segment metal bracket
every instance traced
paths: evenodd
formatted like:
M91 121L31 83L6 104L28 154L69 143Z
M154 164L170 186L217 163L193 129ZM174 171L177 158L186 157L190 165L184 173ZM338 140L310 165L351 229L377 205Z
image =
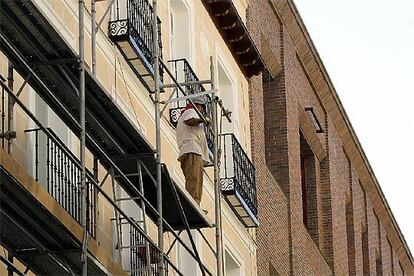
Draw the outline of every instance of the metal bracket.
M31 77L31 74L29 73L20 87L17 93L16 94L16 95L18 98L26 85L28 81ZM13 102L13 106L15 103L16 102Z
M166 255L168 256L173 248L173 247L177 241L177 238L175 238L171 244L168 250L167 251ZM180 230L178 233L178 237L182 232L183 230Z

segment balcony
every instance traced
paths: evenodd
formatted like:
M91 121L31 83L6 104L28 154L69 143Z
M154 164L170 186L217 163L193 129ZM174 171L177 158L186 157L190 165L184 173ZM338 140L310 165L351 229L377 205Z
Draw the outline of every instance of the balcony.
M258 227L257 208L255 174L255 169L251 161L234 135L235 134L224 134L221 136L222 150L221 162L220 181L222 194L225 196L225 199L243 224L247 227Z
M33 272L40 275L69 275L80 274L80 256L82 239L81 218L81 165L77 156L62 141L51 128L46 128L38 122L35 116L20 102L14 104L15 113L20 115L15 126L34 125L34 128L23 130L18 126L16 133L9 128L8 103L12 92L6 87L4 78L0 74L0 195L0 245L10 252ZM87 197L87 229L92 239L89 240L88 271L91 275L124 275L126 271L132 275L158 275L160 252L154 242L146 235L139 222L133 220L130 215L124 213L102 189L96 177L87 168L86 175ZM98 194L100 203L118 211L123 235L124 244L120 247L122 258L126 264L122 271L98 245L97 236L98 222L97 218ZM21 144L25 147L24 157L28 163L24 166L16 161ZM17 155L5 153L11 137ZM165 254L165 268L174 273L176 269ZM104 219L110 220L109 217L100 217L101 224ZM28 174L32 167L32 174Z
M43 128L30 118L28 109L14 103L15 114L19 114L19 120L14 122L17 132L9 128L8 103L13 102L8 95L12 93L5 85L4 79L1 75L0 108L0 195L0 244L36 274L43 275L67 275L71 273L79 274L81 269L79 261L82 236L81 219L81 191L80 184L81 166L79 161L58 138L50 129ZM97 215L96 211L97 193L94 177L88 171L87 176L87 229L91 237L90 243L96 244ZM88 255L88 265L92 274L103 274L107 272L95 255ZM33 124L35 128L24 131L22 127ZM112 273L120 273L119 269L113 267ZM11 154L7 153L10 144L13 149ZM28 174L33 168L32 175ZM20 163L28 162L24 166Z
M137 75L147 90L151 92L155 90L153 58L154 56L153 33L153 13L152 8L147 0L116 0L112 6L111 17L109 24L109 37L117 46L128 63ZM157 17L158 23L158 50L162 60L161 20ZM162 83L163 77L163 71L160 65L160 78Z
M174 60L169 61L172 67L172 72L175 78L179 83L196 81L200 80L189 63L185 58ZM188 101L180 101L175 103L175 106L169 109L170 122L175 128L182 113L182 111L185 107ZM203 85L198 84L196 85L188 85L184 87L184 91L186 95L198 93L206 91ZM205 127L205 131L207 140L208 147L210 151L210 154L212 154L214 146L214 138L212 133ZM211 109L207 104L205 114L206 115L211 118ZM180 95L179 89L175 89L175 93L174 97L179 98L185 95ZM206 95L205 97L206 101L210 101L210 96Z
M72 267L72 274L80 274L79 255L82 236L77 235L83 231L75 218L77 214L71 213L63 207L65 200L59 202L56 198L62 190L49 194L46 190L46 183L41 175L47 175L47 163L40 164L42 160L39 153L39 182L35 182L35 174L28 175L32 165L18 166L14 156L9 154L0 147L0 161L14 165L7 167L0 163L0 206L0 244L10 250L29 248L33 250L24 255L14 255L25 264L30 264L31 270L41 275L63 275L70 274L66 266ZM77 55L51 23L32 1L19 1L7 0L0 4L1 50L10 61L15 65L15 69L23 79L28 79L28 84L45 102L74 134L79 134L80 129L76 119L79 115L79 98L74 87L79 87L79 73L76 65ZM104 165L113 166L112 157L122 155L126 153L137 156L151 154L153 149L145 138L112 99L110 95L88 69L86 69L86 146ZM185 190L178 190L180 200L191 227L211 227L210 223L203 212ZM173 197L163 196L163 207L165 222L178 229L184 229L183 223L177 215L177 203ZM121 271L114 270L107 272L100 270L108 267L115 268L116 263L95 265L88 263L90 273L96 275L110 274L122 275ZM95 240L91 239L90 253L88 257L93 263L105 260L112 262L110 256L105 256L97 261L94 254L105 255L107 251L100 249ZM89 189L99 192L99 201L104 200L115 209L112 199L104 194L97 182L91 176L88 180ZM122 218L132 225L153 248L148 255L154 255L156 247L147 236L142 234L140 227L119 209ZM22 127L41 128L24 109L18 111L18 120L29 121ZM180 186L170 179L165 165L163 165L163 175L162 179L163 191L168 190L164 187ZM24 144L30 136L34 137L35 130L31 129L27 134L23 133L21 124L17 134L17 140ZM129 181L124 188L131 197L139 197L133 188L136 182ZM8 93L4 78L0 77L2 89L1 93L7 98ZM144 162L147 167L153 166L155 158L151 155ZM70 198L67 206L78 201L75 196ZM50 133L49 137L55 137L48 129L42 128L40 132ZM7 138L0 138L0 145L7 145ZM7 103L0 109L0 114L5 116L4 109ZM153 182L147 181L144 186L153 186ZM145 177L153 177L153 169ZM35 249L41 253L34 259ZM42 191L42 198L35 195ZM39 140L39 146L47 144ZM117 169L114 173L120 173L122 169ZM19 157L26 153L24 148ZM71 233L70 228L79 230ZM34 151L33 140L30 145ZM151 205L156 206L153 199ZM152 271L156 271L153 264Z
M53 131L49 127L47 133L40 128L38 128L24 130L33 143L33 152L34 160L34 175L35 181L43 184L50 195L80 224L81 222L81 176L82 168L80 162L77 158L64 144ZM87 197L87 223L89 234L96 239L96 221L97 215L96 211L97 195L97 191L91 183L96 181L91 172L87 170L86 173ZM33 134L33 139L30 138L29 134Z

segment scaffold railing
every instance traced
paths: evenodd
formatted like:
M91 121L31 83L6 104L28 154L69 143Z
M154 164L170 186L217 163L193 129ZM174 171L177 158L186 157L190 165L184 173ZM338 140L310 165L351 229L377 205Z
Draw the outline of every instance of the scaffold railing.
M27 135L34 134L32 143L28 148L33 148L34 154L33 162L34 170L34 176L38 181L50 179L45 184L48 191L55 200L80 224L81 207L80 188L80 161L66 146L51 129L44 126L40 123L36 117L13 93L3 82L0 81L2 100L0 113L2 118L6 113L4 107L4 102L8 98L12 99L18 106L26 118L28 124L35 124L36 128L26 130ZM177 266L172 263L166 254L162 252L147 234L143 230L140 225L119 207L118 207L114 201L103 189L103 182L99 183L97 179L87 170L87 182L91 192L90 196L94 198L96 202L89 204L88 213L92 216L96 216L96 210L98 194L101 201L103 200L119 213L124 224L128 225L131 240L130 253L130 272L134 275L144 275L138 273L141 271L143 263L137 262L137 258L143 254L136 248L141 248L147 242L150 246L151 259L163 259L164 264L167 268L171 268L177 275L182 275ZM96 217L93 217L94 221L90 220L89 234L94 237L96 236ZM159 269L157 264L150 263L152 275L157 276ZM39 162L42 148L47 152L49 148L49 158L46 154L44 159L49 161ZM41 135L44 135L44 143L50 147L40 145L42 140ZM194 253L185 245L183 245L190 255ZM171 227L164 221L166 229L173 231ZM128 179L122 172L118 171L123 178ZM7 137L0 137L1 144ZM41 176L43 171L47 176ZM7 125L6 118L3 125ZM147 202L149 209L151 205ZM75 174L71 176L71 171ZM11 97L4 96L9 94ZM145 198L141 199L145 202Z
M162 115L161 105L169 104L160 100L160 91L169 88L176 88L191 105L192 103L191 97L199 96L196 94L210 95L211 114L198 114L204 119L206 115L212 117L213 125L207 129L207 135L212 134L211 142L213 146L212 159L214 167L216 251L215 256L217 260L217 271L216 275L221 276L223 272L221 213L221 198L219 178L219 165L218 154L219 146L218 111L219 101L216 94L214 65L211 58L210 71L210 79L200 82L188 62L185 72L186 76L183 84L177 81L162 61L162 51L160 22L157 15L157 1L153 0L152 6L145 0L115 0L119 3L127 3L126 11L134 11L126 13L126 26L131 29L129 34L132 38L132 43L139 45L142 55L152 67L152 76L139 74L140 79L153 78L153 86L150 90L155 93L154 101L155 105L156 139L155 157L156 161L156 177L152 180L157 187L157 208L153 207L143 195L128 178L99 144L96 139L86 132L85 119L85 64L84 23L83 19L84 13L84 0L79 0L79 67L80 71L79 78L73 86L80 94L80 121L73 117L70 112L63 107L63 112L68 114L66 118L81 132L75 134L80 140L80 148L81 156L80 160L82 201L80 214L85 233L82 244L82 275L87 275L86 254L88 247L87 241L88 231L86 222L88 211L87 204L88 196L87 185L93 186L94 193L101 195L120 215L130 225L155 248L158 253L157 262L157 274L166 275L169 267L181 274L176 267L163 252L164 230L169 231L198 263L203 274L213 275L198 256L196 247L193 243L193 249L187 246L173 229L165 220L162 213L161 160L161 135L160 122ZM134 195L140 198L145 204L146 208L158 216L158 244L154 243L142 229L120 208L114 202L103 190L100 184L94 177L89 178L90 174L86 169L85 159L86 141L90 144L106 167L111 167L129 188L134 191ZM28 115L42 132L46 133L48 137L55 138L53 133L44 127L40 123L10 90L5 89L10 96ZM24 67L36 81L37 86L46 86L38 76L28 64L21 57L19 66ZM61 163L54 161L51 165L49 159L49 167L47 171L55 173L57 178L53 178L53 187L56 179L61 179L63 168L55 171L55 166L65 166L65 161ZM169 86L163 84L163 70L168 72L172 82ZM195 88L200 84L206 84L212 86L210 91L199 91ZM96 53L96 40L92 39L92 53ZM127 57L129 64L133 64L133 58ZM63 151L64 147L56 147L57 152ZM142 36L139 30L144 30L147 36ZM69 156L61 154L58 159L65 158ZM123 34L119 29L113 34ZM186 228L191 239L192 235L187 226ZM112 0L109 8L114 8ZM12 47L9 40L7 47ZM91 0L93 6L96 0ZM67 204L65 200L60 203ZM91 59L96 60L96 55Z
M196 74L194 70L189 63L187 59L183 58L168 61L168 63L172 65L172 73L177 81L180 83L185 83L185 85L183 86L185 94L181 93L179 89L176 88L172 91L175 93L174 97L179 98L186 95L192 95L200 93L207 91L206 90L203 84L199 83L200 79ZM184 100L175 102L169 110L170 123L176 128L177 123L182 111L186 106L189 103L188 100ZM207 126L204 126L208 147L212 155L214 148L214 141L213 132L209 130ZM208 95L203 96L208 104L207 105L203 113L203 115L210 118L212 117L211 102L211 96L207 94Z

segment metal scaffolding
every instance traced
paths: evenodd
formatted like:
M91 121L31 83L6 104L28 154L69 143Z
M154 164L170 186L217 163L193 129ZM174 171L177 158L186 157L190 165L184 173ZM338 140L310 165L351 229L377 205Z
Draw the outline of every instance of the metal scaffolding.
M37 138L38 131L42 131L56 146L81 172L80 183L81 199L79 221L83 229L83 236L80 251L81 275L88 275L88 238L96 235L95 225L96 216L90 224L89 190L95 195L101 194L113 207L117 215L116 221L121 224L126 221L146 242L146 258L147 272L149 272L152 260L150 255L155 255L158 263L157 274L163 276L168 273L168 266L172 267L179 275L183 275L168 258L168 254L177 241L194 259L198 264L202 275L213 275L202 261L194 240L185 212L176 187L171 183L171 191L178 207L179 214L191 244L191 249L180 236L181 231L177 234L174 229L163 217L163 172L161 140L161 122L164 112L169 104L181 101L187 101L194 106L192 98L202 96L208 97L211 109L212 125L206 131L213 137L212 160L214 170L215 232L215 250L199 228L198 231L215 256L217 268L216 275L223 276L223 257L221 213L220 164L219 160L221 121L223 116L230 121L230 113L223 106L216 94L214 61L210 57L210 79L179 82L162 60L160 50L158 46L159 32L159 23L157 13L157 0L152 0L152 15L153 75L155 89L151 93L155 107L155 120L156 146L153 154L155 158L156 176L152 177L151 173L139 156L135 159L139 168L139 186L143 188L142 171L146 172L150 177L150 181L154 182L157 192L157 203L155 209L145 197L144 191L136 188L119 166L86 130L86 118L88 111L86 106L85 71L85 25L84 21L85 5L85 0L78 0L79 35L78 42L79 47L75 63L78 69L79 83L74 83L60 67L60 69L66 77L73 90L77 92L80 100L78 119L56 98L42 79L25 60L2 33L0 38L15 57L20 66L28 75L16 96L13 92L13 67L9 65L9 88L1 86L8 94L8 131L13 130L13 106L16 102L39 128L27 132L34 131ZM19 95L29 78L33 79L40 88L45 89L65 115L70 124L79 131L80 151L80 162L72 157L61 141L54 139L55 135L48 128L43 126L18 98ZM136 195L132 200L139 199L145 211L151 212L157 216L158 239L157 244L153 243L145 231L118 206L116 198L112 199L103 191L102 186L107 176L99 183L97 176L98 159L94 160L94 171L92 176L87 170L85 160L87 142L104 162L114 181L115 175ZM111 0L104 14L97 24L96 17L96 0L91 0L91 26L92 74L96 76L96 54L97 34L104 19L108 14L115 0ZM204 85L210 85L210 90L187 95L184 87L191 85ZM164 231L169 231L175 237L166 254L164 252ZM61 56L62 60L49 61L55 66L74 62ZM174 89L167 100L161 100L160 93L169 89ZM160 70L167 74L172 83L163 84ZM12 148L13 133L1 133L10 136L8 140L8 148L10 153ZM179 91L183 96L174 99L175 91ZM201 118L206 121L205 115L195 109Z
M80 124L81 128L80 137L80 158L82 170L81 173L81 192L82 198L81 209L82 219L81 219L83 231L82 247L81 258L82 269L81 274L83 276L87 276L88 272L87 267L88 239L87 218L88 217L87 210L87 197L86 174L86 165L85 161L86 147L85 135L86 131L85 111L85 60L84 37L84 0L79 0L79 69L79 85L80 107Z
M179 83L160 58L158 43L159 29L159 25L157 13L157 0L152 0L152 33L154 80L155 85L153 102L155 106L155 120L156 146L154 154L156 159L156 176L155 181L157 189L157 207L158 219L157 223L158 233L158 250L162 253L164 246L164 240L163 236L165 223L163 219L162 206L163 201L162 194L162 178L161 167L162 169L161 156L162 151L161 144L161 118L168 104L179 101L186 100L195 107L191 99L198 96L211 95L209 97L212 110L212 129L206 130L212 132L214 139L213 155L215 203L215 224L216 250L213 250L211 246L200 230L198 231L215 255L217 267L216 275L219 276L223 275L222 233L221 220L221 194L219 172L219 153L220 148L219 129L219 119L217 115L218 105L221 109L221 114L230 121L230 113L223 106L221 102L216 95L215 75L214 64L212 58L210 58L210 80ZM115 0L111 1L98 24L96 24L96 0L91 0L92 38L92 73L96 75L96 35L104 19L115 2ZM189 252L199 264L200 269L203 275L207 273L212 275L202 263L200 258L186 218L176 191L174 187L173 195L179 206L180 215L186 227L186 230L193 248L193 252ZM190 95L186 95L183 87L190 85L200 85L202 84L211 84L211 90ZM170 88L177 89L185 96L178 98L172 98L174 94L173 92L167 101L160 101L160 91ZM160 67L167 73L173 82L170 84L165 84L161 86ZM158 261L159 275L164 276L166 273L164 265L164 254L161 254ZM177 240L188 250L180 236L173 232L175 239L168 252L171 250ZM205 117L195 108L200 117L205 121ZM83 247L88 247L84 243ZM165 107L161 108L162 103ZM84 0L79 0L80 3Z

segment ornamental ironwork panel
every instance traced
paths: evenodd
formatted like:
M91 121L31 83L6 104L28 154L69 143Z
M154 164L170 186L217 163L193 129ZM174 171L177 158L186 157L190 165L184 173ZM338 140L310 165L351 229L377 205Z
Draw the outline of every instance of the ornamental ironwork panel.
M231 133L221 135L222 150L220 178L221 190L224 192L229 192L233 191L238 193L242 198L253 214L257 217L257 201L255 177L255 167L235 136Z
M122 20L119 20L110 22L109 25L109 36L112 37L121 37L128 34L128 20L126 19Z

